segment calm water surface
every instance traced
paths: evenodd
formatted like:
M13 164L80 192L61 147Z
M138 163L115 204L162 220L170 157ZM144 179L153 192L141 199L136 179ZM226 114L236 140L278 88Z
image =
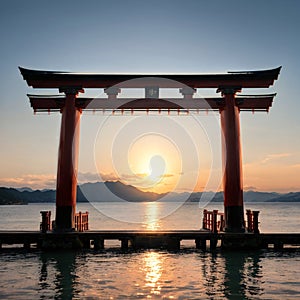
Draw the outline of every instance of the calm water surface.
M79 252L71 251L65 252L61 251L44 253L37 251L26 252L21 249L12 251L4 249L0 254L0 299L195 299L300 299L300 250L240 252L204 252L194 249L194 245L183 243L183 249L179 252L169 252L154 250L148 250L137 252L120 252L118 242L111 242L105 250L96 252L92 250ZM128 210L119 203L115 204L103 204L106 208L97 206L98 210L88 204L78 204L78 210L89 210L92 229L197 229L201 227L201 208L196 204L184 205L170 215L162 219L157 218L164 204L144 203L133 210ZM263 232L300 232L300 204L273 204L246 204L246 208L260 210L260 227ZM17 206L0 207L0 230L14 229L37 230L40 221L39 211L47 209L54 211L53 204ZM114 209L114 216L120 219L126 214L128 222L115 221L98 211L106 212ZM145 220L140 223L129 223L130 218L134 220L137 213ZM223 210L221 204L211 204L206 208Z

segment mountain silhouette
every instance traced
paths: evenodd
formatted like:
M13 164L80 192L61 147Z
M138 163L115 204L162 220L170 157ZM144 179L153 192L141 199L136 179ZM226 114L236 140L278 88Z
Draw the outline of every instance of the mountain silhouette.
M219 192L215 193L211 192L206 192L203 194L202 192L186 193L177 193L159 194L151 192L144 192L131 185L127 185L119 181L105 181L107 182L86 183L77 187L77 202L118 202L122 201L135 202L150 202L159 200L175 202L183 199L187 202L199 202L202 196L206 196L214 202L223 202L223 193ZM55 203L56 195L56 190L34 190L25 187L20 190L12 188L0 187L0 205L39 203ZM300 192L294 192L283 194L272 192L244 191L244 202L300 202Z

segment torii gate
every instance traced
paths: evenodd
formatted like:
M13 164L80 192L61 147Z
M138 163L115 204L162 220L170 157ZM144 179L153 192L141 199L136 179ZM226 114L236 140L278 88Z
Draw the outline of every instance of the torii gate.
M242 164L239 111L268 111L276 94L249 96L239 96L235 94L245 88L269 88L279 76L281 67L275 69L258 71L230 72L223 74L95 74L60 72L32 70L19 67L21 73L28 86L35 88L57 89L66 95L48 96L28 95L32 106L35 112L44 111L61 111L62 115L58 161L56 197L56 231L69 231L74 230L74 224L76 205L77 174L79 139L79 133L80 117L82 110L89 109L93 110L106 109L125 111L124 110L169 110L216 110L220 112L222 134L222 153L224 173L223 179L225 226L225 230L229 232L244 232L244 226ZM125 88L145 88L147 97L140 99L118 98L119 85L125 82ZM181 92L184 98L159 99L159 88L178 88L178 82L182 85ZM77 97L79 92L83 92L87 88L103 88L108 97L94 100L90 98ZM223 97L199 99L192 97L196 90L202 88L215 88ZM153 80L161 78L171 79L160 86L153 86ZM140 78L149 79L149 83L146 87L144 82L130 80Z

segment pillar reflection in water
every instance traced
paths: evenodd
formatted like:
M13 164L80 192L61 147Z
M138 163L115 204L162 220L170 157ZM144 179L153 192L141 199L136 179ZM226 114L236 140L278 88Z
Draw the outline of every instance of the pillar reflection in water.
M202 267L203 277L202 275L203 281L203 285L205 292L208 297L223 297L223 288L221 283L225 282L224 281L224 272L225 266L224 257L220 256L215 253L206 253L201 259L202 263L203 261Z
M201 259L203 262L202 269L203 277L203 287L205 288L205 292L208 297L231 299L247 299L255 296L257 297L263 295L264 292L262 287L263 283L262 278L262 269L259 252L255 252L251 253L247 252L225 252L221 253L206 253Z
M49 298L62 299L72 299L76 294L76 253L74 252L60 252L45 253L41 253L40 257L41 263L41 267L39 277L39 285L45 299Z
M263 294L262 283L262 267L260 264L260 259L259 252L248 253L248 252L230 252L224 253L225 261L225 278L224 285L225 289L224 291L227 299L247 299L254 296L259 296Z

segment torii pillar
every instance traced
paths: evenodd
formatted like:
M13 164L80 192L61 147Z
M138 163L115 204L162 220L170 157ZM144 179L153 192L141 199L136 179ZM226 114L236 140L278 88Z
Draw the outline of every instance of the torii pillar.
M79 143L80 121L81 110L77 108L75 103L78 92L83 90L81 88L67 87L65 88L60 88L60 92L64 92L66 96L65 100L65 104L61 111L62 115L58 158L57 179L56 196L56 208L55 231L71 231L75 229L76 196L77 192L77 177L78 165Z
M220 88L217 90L221 92L224 99L225 105L220 111L222 135L222 148L223 170L223 180L224 202L225 224L225 231L230 232L245 232L244 223L243 194L242 161L242 154L240 136L240 126L239 109L236 102L235 96L236 92L240 91L240 88L226 88Z

